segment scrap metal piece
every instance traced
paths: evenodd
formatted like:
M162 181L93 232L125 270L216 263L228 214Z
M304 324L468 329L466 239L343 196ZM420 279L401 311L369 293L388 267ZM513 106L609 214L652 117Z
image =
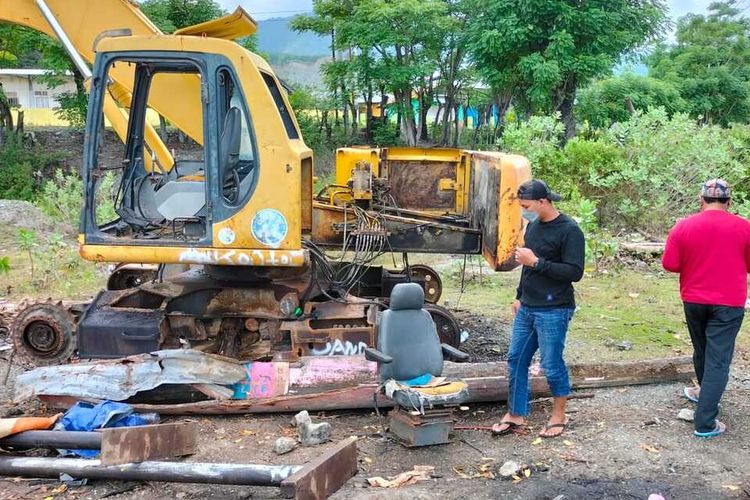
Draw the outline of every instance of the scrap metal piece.
M38 430L31 430L5 437L0 439L0 447L27 448L51 448L74 449L101 449L102 433L97 432L75 431L60 431Z
M105 466L116 465L179 456L192 455L196 450L198 428L196 422L183 422L142 426L107 428L102 430L101 445L101 464Z
M327 452L316 458L281 482L281 495L287 498L294 498L298 500L321 500L327 498L342 486L357 473L357 456L356 437L351 437L342 441Z
M111 466L103 466L99 460L67 458L16 457L2 456L0 460L0 475L15 477L51 478L58 479L61 474L66 473L76 478L99 479L111 479L131 481L147 481L262 486L279 486L283 480L302 469L302 466L213 463L167 462L149 461Z
M407 447L419 447L450 443L449 436L453 428L452 409L448 408L425 410L424 414L414 415L397 406L389 415L389 429L397 438L400 443Z
M40 367L19 375L16 380L15 389L15 402L23 401L39 395L74 396L80 398L92 398L122 401L140 392L149 390L164 384L209 384L228 385L241 381L245 376L245 370L239 361L194 350L183 350L177 349L157 351L150 354L142 354L120 359L70 365Z

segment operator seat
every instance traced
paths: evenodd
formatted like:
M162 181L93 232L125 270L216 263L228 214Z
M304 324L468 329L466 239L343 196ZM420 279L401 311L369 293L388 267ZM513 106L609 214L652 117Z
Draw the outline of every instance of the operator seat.
M197 217L206 205L205 173L202 169L188 175L180 176L165 183L155 194L155 203L160 214L168 220ZM238 164L241 139L241 114L239 108L233 107L228 110L224 120L224 125L219 146L219 172L224 172L225 176L223 183L226 184L226 174L231 181Z
M393 288L390 299L390 308L382 313L378 333L377 348L366 348L365 358L378 363L379 377L386 396L394 401L398 407L390 414L390 429L400 438L401 442L409 446L419 446L446 442L452 426L451 408L468 400L468 390L465 382L448 380L441 377L443 369L444 357L456 361L468 361L469 355L447 344L441 344L432 316L424 308L424 288L416 283L400 283ZM443 432L436 432L441 427ZM407 411L400 411L399 407Z

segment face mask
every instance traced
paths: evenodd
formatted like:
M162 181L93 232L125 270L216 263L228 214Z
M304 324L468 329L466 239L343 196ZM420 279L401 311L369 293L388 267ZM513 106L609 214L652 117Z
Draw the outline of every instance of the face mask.
M530 222L534 222L539 219L539 214L533 211L522 209L522 217L529 221Z

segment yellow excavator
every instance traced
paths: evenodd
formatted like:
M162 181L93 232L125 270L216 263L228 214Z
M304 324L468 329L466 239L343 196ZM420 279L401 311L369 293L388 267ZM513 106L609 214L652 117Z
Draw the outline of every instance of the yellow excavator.
M494 152L393 147L346 148L336 151L334 183L314 191L313 152L305 145L284 89L267 62L233 41L253 34L258 26L244 10L164 36L132 2L125 0L4 0L0 5L0 21L24 25L59 39L84 77L90 93L83 156L84 198L79 239L81 257L92 261L120 263L106 287L91 303L72 305L34 303L17 315L11 330L17 358L30 366L64 363L71 358L114 358L166 348L191 348L246 360L292 360L301 356L360 355L365 347L376 345L378 312L388 307L389 290L402 281L422 284L442 341L458 346L461 331L451 312L437 305L442 287L438 273L428 266L408 264L408 253L480 255L498 272L514 268L513 252L522 236L522 217L514 195L519 185L530 178L530 163L523 157ZM192 140L166 145L151 124L156 112ZM390 253L403 259L403 269L385 269L377 259ZM103 140L108 126L121 138L122 146Z

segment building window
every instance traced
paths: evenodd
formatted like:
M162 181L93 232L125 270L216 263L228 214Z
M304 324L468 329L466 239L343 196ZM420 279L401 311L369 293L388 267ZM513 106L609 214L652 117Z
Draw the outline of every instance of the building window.
M16 92L5 92L6 97L9 105L11 107L18 107L19 105L19 101L18 96Z
M49 100L48 91L34 91L35 101L35 108L50 108Z

